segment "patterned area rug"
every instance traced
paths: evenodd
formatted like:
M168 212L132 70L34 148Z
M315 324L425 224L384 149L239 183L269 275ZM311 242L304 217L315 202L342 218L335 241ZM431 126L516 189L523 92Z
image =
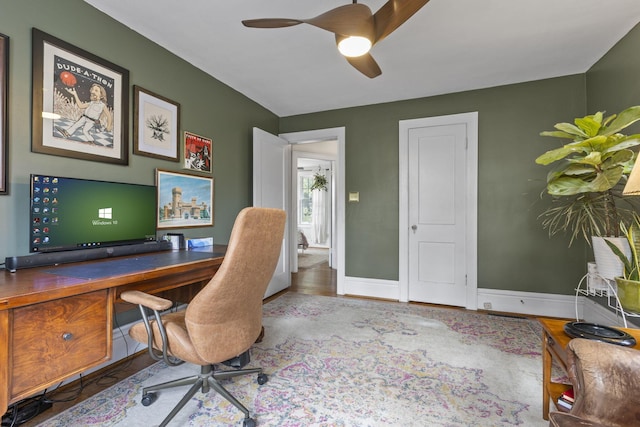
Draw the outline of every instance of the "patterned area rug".
M259 387L254 376L237 378L225 384L230 392L246 404L260 426L450 426L547 426L541 416L541 327L533 320L495 316L461 310L398 303L294 294L286 294L264 306L265 339L253 348L251 365L262 366L269 377L269 382ZM184 394L186 388L161 392L153 406L143 407L140 403L142 386L196 373L199 368L185 364L173 369L160 363L140 372L46 422L40 426L156 426ZM208 426L241 425L242 414L214 393L207 396L198 393L169 426Z

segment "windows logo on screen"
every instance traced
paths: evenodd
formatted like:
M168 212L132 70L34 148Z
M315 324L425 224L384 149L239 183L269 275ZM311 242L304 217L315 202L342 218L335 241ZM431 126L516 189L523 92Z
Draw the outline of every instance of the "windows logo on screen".
M112 208L100 208L98 213L98 217L102 219L112 219Z

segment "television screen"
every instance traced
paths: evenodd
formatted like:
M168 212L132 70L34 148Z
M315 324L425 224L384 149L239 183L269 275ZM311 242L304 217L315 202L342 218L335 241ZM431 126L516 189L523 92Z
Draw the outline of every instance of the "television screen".
M31 174L30 219L30 252L50 252L142 243L156 240L156 191L154 186L111 182Z

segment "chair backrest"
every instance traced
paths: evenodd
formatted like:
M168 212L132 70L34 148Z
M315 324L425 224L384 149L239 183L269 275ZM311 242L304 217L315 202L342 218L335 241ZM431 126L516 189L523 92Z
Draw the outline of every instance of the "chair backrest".
M252 207L243 209L236 218L224 259L219 269L210 281L193 299L188 306L185 316L186 325L190 338L200 357L212 363L218 363L234 357L248 350L258 337L262 327L262 301L268 285L273 275L281 250L287 213L278 209Z
M577 338L570 341L567 347L568 373L573 385L576 398L571 414L612 427L638 426L640 422L640 351L631 348L590 340Z

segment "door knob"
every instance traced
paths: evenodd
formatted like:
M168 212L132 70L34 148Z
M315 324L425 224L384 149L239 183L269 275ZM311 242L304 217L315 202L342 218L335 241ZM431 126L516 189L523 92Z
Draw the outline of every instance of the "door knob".
M416 226L415 224L411 226L412 231L415 233L417 229L417 224Z

